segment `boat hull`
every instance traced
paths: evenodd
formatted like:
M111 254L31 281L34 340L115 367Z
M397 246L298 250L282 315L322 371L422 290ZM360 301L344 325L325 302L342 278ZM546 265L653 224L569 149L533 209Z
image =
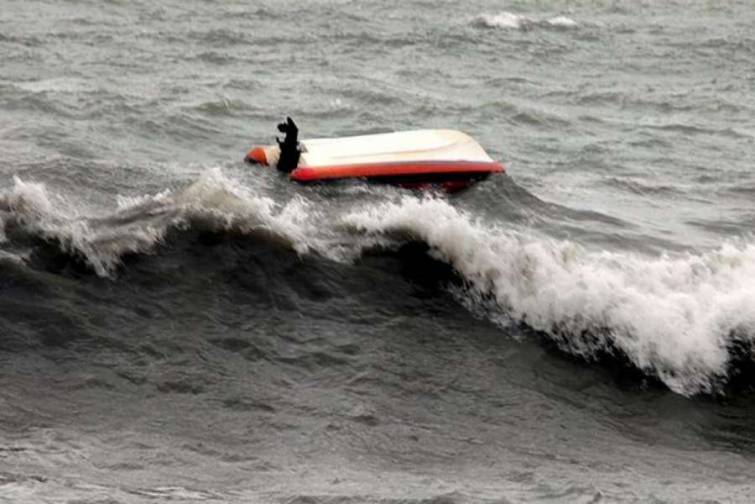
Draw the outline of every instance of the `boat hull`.
M419 130L413 131L328 139L313 139L300 141L301 155L299 165L289 175L292 180L302 183L324 182L347 179L362 179L374 182L392 184L414 189L438 187L450 192L461 190L487 177L492 173L505 172L503 165L492 160L477 142L464 133L452 130ZM259 160L275 156L274 147L254 148L246 157Z
M433 187L439 187L449 192L455 192L466 188L475 183L485 179L492 173L503 172L503 167L500 163L492 162L458 161L421 161L403 162L393 162L315 167L304 166L296 169L289 175L291 179L301 183L322 182L343 179L361 178L376 183L392 184L411 189L423 189Z

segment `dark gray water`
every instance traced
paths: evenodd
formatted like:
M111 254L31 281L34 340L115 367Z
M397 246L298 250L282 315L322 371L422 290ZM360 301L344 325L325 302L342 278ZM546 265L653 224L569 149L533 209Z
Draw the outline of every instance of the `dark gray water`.
M539 502L751 502L755 491L755 241L755 7L750 1L407 2L0 1L0 502L133 503L172 502L398 503ZM240 161L250 145L271 142L275 124L286 115L295 117L305 138L448 126L472 134L509 171L456 196L427 195L359 183L304 187Z

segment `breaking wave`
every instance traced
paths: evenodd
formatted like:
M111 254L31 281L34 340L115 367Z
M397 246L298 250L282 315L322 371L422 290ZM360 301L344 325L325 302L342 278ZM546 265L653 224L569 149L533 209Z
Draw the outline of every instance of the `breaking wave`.
M699 255L648 257L625 252L591 251L573 242L555 240L487 225L441 201L408 199L399 204L390 203L351 214L344 219L359 232L387 235L402 233L427 243L436 257L450 263L470 286L469 294L476 297L492 296L499 307L510 317L548 335L564 350L588 359L596 358L605 353L620 353L638 368L657 377L673 390L684 395L715 391L726 380L734 350L743 344L750 349L755 342L755 249L753 244L726 245L715 251Z
M510 320L543 333L566 352L591 361L607 354L619 356L680 394L712 393L726 383L743 347L748 362L755 340L755 245L749 243L727 244L707 253L652 257L636 253L593 250L571 241L558 240L484 221L458 209L445 199L402 196L387 202L366 204L323 215L323 208L299 195L282 204L226 177L219 169L210 170L184 189L135 198L119 198L117 210L103 217L86 217L60 197L49 194L44 185L15 178L13 187L0 198L0 241L4 258L22 261L25 254L17 251L23 243L38 240L55 242L62 251L82 258L100 276L115 278L125 255L151 253L170 231L190 228L232 232L274 241L301 254L313 254L344 263L377 246L390 247L418 241L428 245L432 257L451 265L465 284L466 304L489 306L492 299L496 312L490 314L492 321Z
M565 16L558 16L550 18L544 18L540 19L505 11L498 14L482 14L476 17L472 21L472 25L483 28L499 28L525 30L536 28L546 28L569 29L578 27L577 22L570 18Z
M44 184L24 181L15 176L14 187L5 195L0 197L0 243L14 239L17 243L27 237L57 242L64 252L83 258L99 276L113 276L125 255L148 253L163 241L168 231L195 226L217 231L222 230L254 235L258 234L287 245L302 254L315 245L311 217L317 213L302 198L295 198L283 206L277 204L270 198L253 194L249 189L229 179L217 168L208 171L187 188L179 191L164 191L158 194L133 198L118 198L118 209L111 214L99 217L86 216L59 196L49 194ZM328 250L326 246L320 245L319 249Z

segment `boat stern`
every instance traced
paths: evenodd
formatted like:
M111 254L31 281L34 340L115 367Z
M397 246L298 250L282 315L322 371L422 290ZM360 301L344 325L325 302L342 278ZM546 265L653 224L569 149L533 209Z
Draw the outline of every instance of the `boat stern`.
M276 146L256 146L248 151L244 159L245 162L253 165L270 166L275 167L280 156L280 149Z

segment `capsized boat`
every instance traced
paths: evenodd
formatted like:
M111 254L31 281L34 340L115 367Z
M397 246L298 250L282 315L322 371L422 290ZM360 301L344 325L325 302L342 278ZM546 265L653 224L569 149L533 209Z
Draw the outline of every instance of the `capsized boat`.
M358 178L418 189L439 186L450 192L463 189L476 182L487 178L492 173L505 172L503 165L493 160L475 140L460 131L439 129L435 130L420 130L335 138L304 139L299 142L300 157L298 163L288 176L294 181L306 183ZM246 157L247 162L268 166L276 166L281 150L276 145L251 148Z

